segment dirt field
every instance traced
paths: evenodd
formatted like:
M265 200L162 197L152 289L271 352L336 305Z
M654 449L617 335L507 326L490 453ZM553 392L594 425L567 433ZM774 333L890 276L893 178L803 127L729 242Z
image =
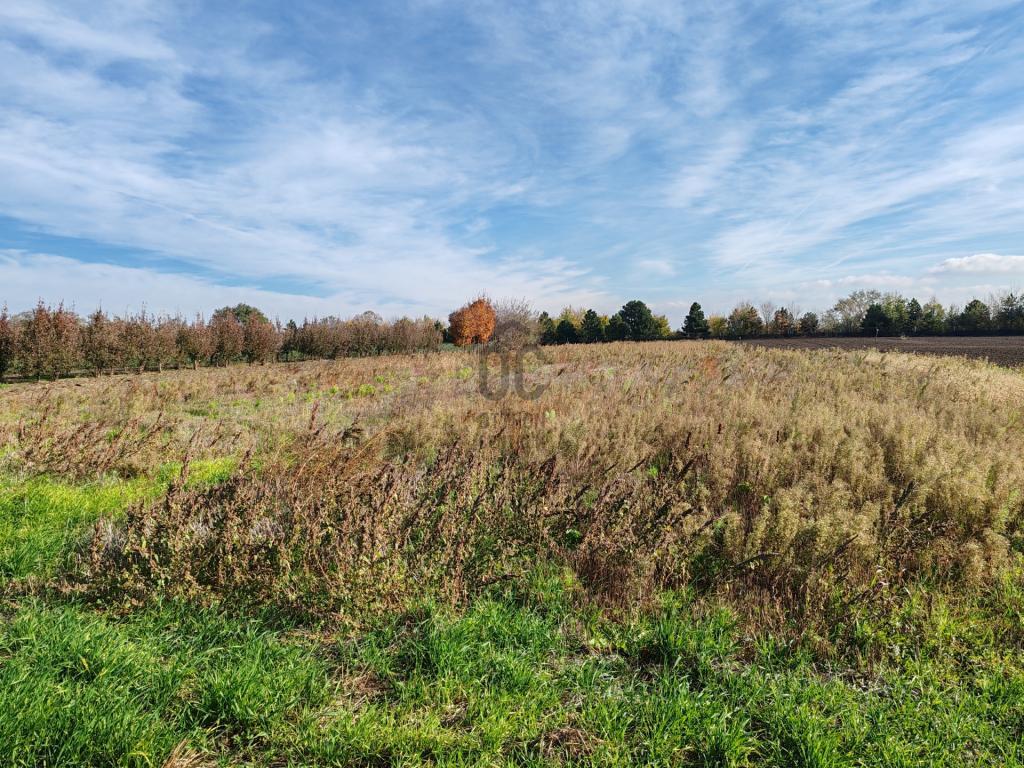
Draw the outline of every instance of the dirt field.
M962 356L989 360L994 363L1010 367L1024 366L1024 336L980 336L976 337L937 337L891 338L849 337L773 339L746 340L739 343L785 349L815 349L830 348L853 349L877 349L881 351L897 351L946 356Z

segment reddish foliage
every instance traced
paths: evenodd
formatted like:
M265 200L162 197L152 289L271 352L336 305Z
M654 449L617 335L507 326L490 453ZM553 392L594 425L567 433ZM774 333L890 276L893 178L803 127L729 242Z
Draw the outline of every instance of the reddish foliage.
M24 373L37 378L55 378L72 373L78 365L79 345L79 329L76 316L61 304L54 308L49 308L41 300L23 323L19 337L18 357Z
M179 327L176 337L176 347L183 361L190 362L194 368L198 368L199 364L207 362L213 354L213 340L209 327L201 316L197 316L194 322L190 324L183 324Z
M14 324L10 320L5 306L0 312L0 381L2 379L7 370L13 367L17 346L17 330Z
M244 324L243 345L243 354L250 363L254 362L265 363L274 360L281 345L281 338L273 324L260 318L252 317Z
M214 314L208 329L212 340L212 360L219 365L226 365L238 357L243 352L244 338L244 330L242 324L229 312L219 312Z

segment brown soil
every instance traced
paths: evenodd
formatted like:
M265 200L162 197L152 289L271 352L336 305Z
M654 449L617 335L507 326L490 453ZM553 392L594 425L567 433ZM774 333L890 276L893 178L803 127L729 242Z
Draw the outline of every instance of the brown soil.
M876 349L880 351L895 351L946 356L962 356L987 360L1008 367L1024 366L1024 336L979 336L975 337L931 337L899 338L849 337L766 339L743 340L739 343L775 348L804 350L828 348L853 349Z

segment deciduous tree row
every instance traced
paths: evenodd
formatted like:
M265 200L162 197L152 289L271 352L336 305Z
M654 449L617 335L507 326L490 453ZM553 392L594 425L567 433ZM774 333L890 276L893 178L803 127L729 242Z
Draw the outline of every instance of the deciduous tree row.
M301 326L291 322L283 327L269 321L259 309L243 304L215 311L208 322L201 315L190 321L178 317L150 315L144 312L124 317L111 316L99 309L83 319L60 304L54 307L40 302L33 310L12 318L5 308L0 313L0 378L14 373L33 378L55 378L81 372L99 374L120 371L161 370L166 367L225 365L234 362L264 363L281 358L324 358L436 349L441 343L443 326L427 318L416 321L404 318L389 324L370 312L348 320L332 318L305 320Z

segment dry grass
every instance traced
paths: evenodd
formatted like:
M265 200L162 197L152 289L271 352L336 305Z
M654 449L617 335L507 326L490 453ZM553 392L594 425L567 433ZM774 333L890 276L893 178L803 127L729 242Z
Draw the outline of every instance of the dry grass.
M211 768L217 763L188 748L187 744L184 740L179 742L168 757L163 763L162 768Z
M137 376L8 388L0 394L7 462L23 470L57 473L144 472L173 457L216 455L228 450L251 457L229 482L211 489L174 488L165 500L132 510L123 524L99 526L75 581L91 594L137 599L167 591L207 599L257 600L316 615L390 610L425 592L459 604L496 581L516 578L541 562L572 569L583 593L608 605L637 604L666 588L688 586L721 597L772 623L797 616L825 616L858 601L891 599L902 585L922 579L971 591L1009 570L1024 545L1020 526L1024 509L1024 378L1017 372L968 361L832 350L798 353L709 342L579 346L544 350L549 360L527 372L528 384L548 387L539 399L490 401L478 393L475 356L453 353Z
M478 359L468 352L119 377L0 388L0 752L13 766L392 765L819 765L1020 765L1024 594L1020 564L1024 477L1024 376L986 364L860 351L792 352L718 343L651 343L553 349L531 364L525 385L547 387L537 400L490 400L480 394Z

